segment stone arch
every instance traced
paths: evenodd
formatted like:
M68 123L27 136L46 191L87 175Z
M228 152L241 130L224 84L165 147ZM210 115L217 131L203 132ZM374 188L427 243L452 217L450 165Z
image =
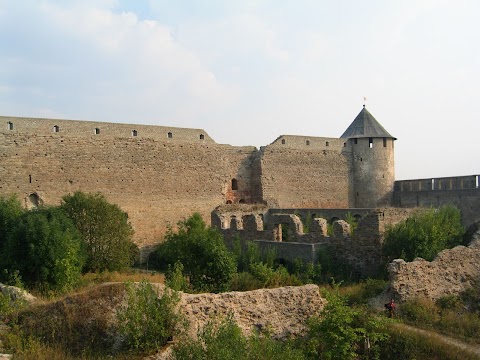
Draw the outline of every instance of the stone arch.
M28 196L27 201L27 208L31 209L36 208L42 205L43 203L43 202L40 197L37 193L32 193Z

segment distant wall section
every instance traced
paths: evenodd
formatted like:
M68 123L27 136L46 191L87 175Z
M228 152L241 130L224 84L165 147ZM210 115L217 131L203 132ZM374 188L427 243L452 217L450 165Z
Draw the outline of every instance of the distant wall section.
M281 136L271 144L260 149L261 160L261 186L263 198L270 207L287 208L349 208L350 166L350 156L345 155L346 148L344 139L306 137L298 136Z
M394 187L393 205L400 207L439 207L446 204L452 204L457 206L462 212L462 220L465 226L469 226L475 222L480 220L480 200L479 175L470 175L472 176L449 177L396 181Z

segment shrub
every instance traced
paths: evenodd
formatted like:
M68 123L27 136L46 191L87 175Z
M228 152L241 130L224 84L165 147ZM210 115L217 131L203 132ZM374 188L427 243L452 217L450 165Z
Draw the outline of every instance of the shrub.
M72 288L79 281L84 260L84 255L80 235L73 225L70 219L58 208L42 208L24 213L19 219L15 228L4 247L4 264L11 273L17 271L25 283L31 286L35 285L45 290L54 290L65 291Z
M81 234L86 245L87 258L84 271L102 271L106 270L113 271L122 270L130 266L134 263L138 251L132 241L133 230L128 220L128 215L120 209L117 205L108 203L104 196L99 193L93 194L87 194L80 192L75 192L74 194L63 197L63 202L61 206Z
M175 308L180 299L176 292L166 288L162 296L159 296L158 290L155 290L152 285L143 279L139 284L126 283L127 305L118 311L117 316L121 333L125 336L126 346L131 349L144 351L158 349L165 345L169 339L176 335L181 323L181 316L176 312Z
M165 276L165 282L167 286L173 290L178 291L188 292L190 289L188 281L183 273L184 266L181 262L177 261L173 266L168 265L168 270Z
M337 359L342 360L359 358L363 355L368 354L367 358L378 358L378 354L380 350L380 344L388 338L387 334L383 332L381 322L371 315L363 308L353 308L348 306L345 298L341 297L337 292L328 292L326 295L328 302L321 314L319 318L315 317L311 318L308 324L309 328L306 346L307 351L311 357L323 359Z
M238 360L271 359L300 360L305 359L300 349L293 349L289 344L273 340L266 336L255 334L249 337L244 336L241 330L230 315L218 323L211 321L207 323L198 335L198 340L190 339L180 342L174 348L174 353L177 360L191 359L202 360Z
M385 241L383 247L383 252L389 261L396 258L401 258L407 261L412 261L418 256L430 261L442 250L458 245L462 242L462 237L464 229L461 223L461 215L459 210L455 206L447 205L437 209L428 209L417 212L406 220L388 229L385 234Z
M385 288L387 284L387 281L383 280L369 278L369 279L364 280L357 284L347 286L339 289L342 294L346 295L348 299L348 303L352 305L357 304L367 304L368 300L382 293Z
M167 232L164 243L160 244L156 251L158 260L164 270L168 269L168 265L173 266L178 260L184 267L184 273L188 278L192 287L196 291L216 292L228 289L228 284L236 270L236 265L232 254L227 249L222 236L216 229L208 227L197 212L186 220L178 223L178 233L171 230Z

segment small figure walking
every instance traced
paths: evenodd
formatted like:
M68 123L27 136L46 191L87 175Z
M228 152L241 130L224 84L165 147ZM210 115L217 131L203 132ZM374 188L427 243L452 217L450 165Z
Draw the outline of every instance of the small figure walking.
M391 299L390 302L384 305L388 312L388 316L389 318L393 318L395 313L396 308L394 299Z

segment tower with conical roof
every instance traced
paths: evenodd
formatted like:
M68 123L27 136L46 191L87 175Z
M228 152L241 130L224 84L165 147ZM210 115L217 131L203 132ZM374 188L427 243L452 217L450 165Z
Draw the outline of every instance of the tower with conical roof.
M389 134L383 127L369 112L364 105L361 111L340 138L348 139L347 145L351 150L351 170L350 174L351 194L351 198L350 202L353 207L360 208L370 208L380 206L386 206L391 204L395 178L394 165L394 142L396 138Z

